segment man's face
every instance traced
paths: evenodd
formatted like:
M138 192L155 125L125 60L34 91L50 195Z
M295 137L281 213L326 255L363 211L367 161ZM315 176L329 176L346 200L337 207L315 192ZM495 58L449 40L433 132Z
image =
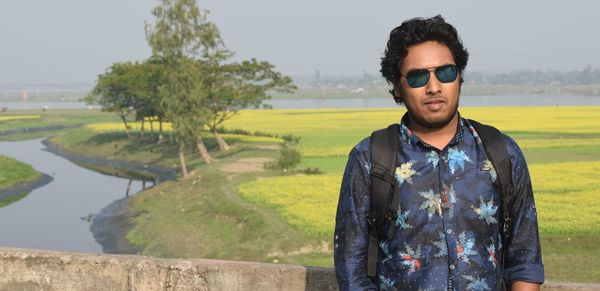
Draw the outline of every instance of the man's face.
M401 77L395 86L395 94L402 97L406 106L411 122L415 122L419 125L426 128L435 129L441 128L448 124L456 115L459 102L460 86L459 75L453 82L447 83L441 83L435 75L435 68L449 64L455 64L452 54L445 44L435 41L428 41L408 47L407 56L403 59L403 64L400 70L401 75L406 76L409 71L416 69L431 69L429 79L426 85L418 88L411 88L407 82L406 77Z

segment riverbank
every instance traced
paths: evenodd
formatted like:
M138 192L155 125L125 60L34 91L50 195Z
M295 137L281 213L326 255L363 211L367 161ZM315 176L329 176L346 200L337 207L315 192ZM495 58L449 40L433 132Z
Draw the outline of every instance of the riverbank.
M102 246L103 252L107 253L122 254L139 254L142 249L129 243L126 237L132 226L130 221L131 215L128 210L128 197L126 197L115 201L102 209L100 213L96 214L91 221L90 229L96 241ZM50 137L41 142L46 146L46 150L82 166L88 168L111 175L121 176L130 177L136 177L139 179L149 179L156 185L169 180L175 179L177 174L176 170L162 166L145 164L141 163L123 160L111 160L88 156L72 152L65 151L59 144L51 141Z
M114 202L93 218L91 227L97 241L101 243L105 252L114 253L136 253L164 257L195 258L213 258L267 262L277 262L314 265L312 254L318 251L330 257L330 243L318 237L308 235L291 227L280 218L275 211L255 205L239 197L237 190L242 183L261 178L282 175L280 171L265 169L263 164L279 157L279 139L228 134L223 136L233 147L227 152L219 152L213 137L208 133L203 138L216 161L208 165L201 162L196 152L190 151L186 157L191 170L190 178L169 180L135 195ZM95 132L83 129L74 129L45 142L52 151L70 159L84 162L107 163L112 166L138 170L143 170L170 165L177 166L174 151L176 145L167 140L159 144L150 137L141 138L137 131L130 139L122 132ZM140 162L145 160L144 167L139 169Z
M48 151L78 164L89 167L97 166L115 169L125 169L129 171L131 176L145 176L153 180L158 183L168 180L175 179L177 171L171 168L154 164L135 162L124 160L106 159L67 151L62 148L60 144L53 142L51 138L47 138L42 141Z
M22 199L26 196L32 191L36 189L44 186L52 181L54 179L48 175L43 173L39 173L39 176L35 180L27 182L22 182L10 187L6 189L0 189L0 207L2 207Z
M52 181L52 177L46 174L38 172L31 166L15 159L0 155L0 207L4 206L24 198L28 193L37 188L45 185Z

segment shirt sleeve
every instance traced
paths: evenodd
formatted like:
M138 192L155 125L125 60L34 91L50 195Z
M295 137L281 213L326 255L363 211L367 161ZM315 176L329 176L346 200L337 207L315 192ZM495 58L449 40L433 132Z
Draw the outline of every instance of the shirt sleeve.
M505 138L512 167L513 195L509 213L511 220L511 237L506 248L507 254L505 258L504 275L510 284L516 281L522 281L540 284L544 282L544 269L542 261L538 229L537 215L530 176L524 157L516 142L505 135Z
M376 290L376 286L371 278L367 276L366 266L367 262L368 242L369 238L367 216L370 204L370 165L368 149L368 140L363 140L350 153L343 177L337 210L334 243L334 254L335 270L340 290Z

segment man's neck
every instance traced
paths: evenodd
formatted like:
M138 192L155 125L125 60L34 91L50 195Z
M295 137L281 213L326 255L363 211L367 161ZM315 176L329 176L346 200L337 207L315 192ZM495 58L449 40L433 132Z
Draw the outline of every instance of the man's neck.
M449 123L442 127L434 129L425 127L411 120L410 115L409 117L407 126L411 130L412 134L414 134L418 137L423 141L431 145L440 150L446 147L452 139L456 133L459 119L459 115L455 113L455 116L451 119Z

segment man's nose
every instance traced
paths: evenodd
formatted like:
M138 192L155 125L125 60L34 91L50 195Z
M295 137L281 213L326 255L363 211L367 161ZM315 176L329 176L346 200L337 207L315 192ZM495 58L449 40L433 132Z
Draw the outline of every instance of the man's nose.
M434 74L435 73L430 71L430 77L428 82L426 85L426 94L429 95L435 95L439 93L441 93L441 87L442 89L441 82L436 78L438 77Z

